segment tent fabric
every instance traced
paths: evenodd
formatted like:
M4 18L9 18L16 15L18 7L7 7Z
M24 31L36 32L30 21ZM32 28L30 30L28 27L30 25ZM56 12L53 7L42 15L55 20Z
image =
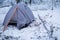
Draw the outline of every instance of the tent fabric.
M29 7L25 6L27 5L22 4L19 3L18 5L20 10L23 11L23 12L27 19L28 18L31 22L34 18L33 14ZM22 5L22 7L20 6Z
M28 7L25 5L21 3L17 3L19 4L13 6L8 12L4 20L3 25L6 26L7 26L10 21L12 20L17 22L17 27L20 28L18 27L23 27L24 25L29 23L33 21L35 19L33 14L29 7Z
M15 6L11 8L6 15L3 23L4 26L7 25L11 18L14 14L14 10L16 10L16 5L13 5Z

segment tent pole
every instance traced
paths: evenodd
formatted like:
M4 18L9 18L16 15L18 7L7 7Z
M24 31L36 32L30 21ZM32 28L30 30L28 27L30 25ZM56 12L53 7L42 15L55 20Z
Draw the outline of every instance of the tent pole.
M4 26L3 31L3 33L6 29L8 24L10 21L9 19L9 22L8 21L7 25ZM14 11L14 14L18 8L18 6L17 6ZM12 18L12 17L11 16L11 18Z
M3 29L3 32L6 30L7 26L6 24Z

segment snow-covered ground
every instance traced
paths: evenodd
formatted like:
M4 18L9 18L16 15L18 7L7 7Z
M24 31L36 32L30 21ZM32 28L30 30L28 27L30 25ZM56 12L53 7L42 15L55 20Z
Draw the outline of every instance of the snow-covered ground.
M60 17L60 11L59 11L60 9L59 8L54 8L53 12L51 9L48 8L49 10L43 8L43 10L39 9L39 8L37 8L39 6L37 5L37 7L36 7L36 5L33 5L33 6L29 6L31 9L36 19L35 19L36 20L27 27L20 30L19 30L16 28L12 26L10 26L6 30L6 31L1 34L1 32L0 32L0 40L60 40L60 36L59 35L60 35L60 18L59 17ZM0 28L0 31L3 31L1 29L3 28L2 22L3 23L3 20L4 20L6 14L11 7L0 8L0 26L1 28ZM53 30L53 33L50 31ZM52 33L52 36L49 34ZM33 7L35 7L33 8ZM45 27L47 27L45 28ZM53 27L51 28L51 27ZM46 29L46 28L48 28ZM52 29L52 28L54 28ZM48 32L50 32L48 33ZM51 36L51 37L50 36Z

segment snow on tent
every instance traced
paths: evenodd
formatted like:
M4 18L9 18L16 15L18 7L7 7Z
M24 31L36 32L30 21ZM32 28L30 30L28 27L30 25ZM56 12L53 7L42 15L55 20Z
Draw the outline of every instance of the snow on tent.
M34 21L34 19L35 19L33 14L29 7L26 6L26 5L19 3L16 5L15 5L10 9L6 15L3 23L4 27L3 31L7 28L8 24L12 22L13 23L17 23L17 27L18 29L26 25L27 24L28 24Z

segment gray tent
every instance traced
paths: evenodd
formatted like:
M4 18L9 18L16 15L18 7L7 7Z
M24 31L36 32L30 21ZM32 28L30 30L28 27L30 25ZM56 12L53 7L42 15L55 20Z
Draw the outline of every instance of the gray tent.
M28 7L25 5L21 3L17 3L19 4L15 5L10 9L5 18L3 24L5 26L4 29L5 31L5 29L10 22L12 21L12 23L15 22L17 23L17 28L23 27L25 24L29 24L30 23L35 19L32 12L29 7Z

